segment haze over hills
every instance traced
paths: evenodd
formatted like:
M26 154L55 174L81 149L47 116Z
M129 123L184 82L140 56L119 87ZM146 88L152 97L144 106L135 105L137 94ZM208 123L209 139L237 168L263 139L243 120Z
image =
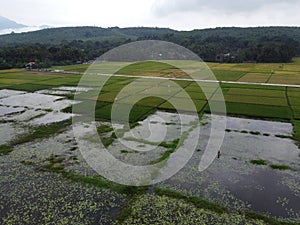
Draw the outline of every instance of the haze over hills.
M1 16L0 17L0 35L14 33L21 33L33 31L49 28L51 28L51 27L47 25L37 26L29 26L22 24L16 22L5 17Z

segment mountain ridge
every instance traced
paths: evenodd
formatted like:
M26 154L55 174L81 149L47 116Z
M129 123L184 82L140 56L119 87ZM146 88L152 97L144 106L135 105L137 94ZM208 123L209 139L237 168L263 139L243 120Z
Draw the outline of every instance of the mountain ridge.
M300 27L277 26L263 27L249 27L245 28L237 27L227 27L203 29L197 29L190 31L179 31L168 28L148 27L132 27L122 28L116 27L104 28L92 26L80 26L78 27L69 27L49 28L30 32L6 34L0 35L0 47L9 45L9 46L17 44L32 44L36 43L47 44L59 44L63 42L69 42L74 40L89 41L87 40L96 41L128 39L134 40L145 39L159 39L168 36L168 40L172 40L172 38L185 37L192 37L196 39L204 39L212 36L217 37L245 37L249 36L257 38L265 36L286 36L300 41Z
M9 29L15 29L27 27L26 25L18 23L12 20L7 18L0 15L0 30Z

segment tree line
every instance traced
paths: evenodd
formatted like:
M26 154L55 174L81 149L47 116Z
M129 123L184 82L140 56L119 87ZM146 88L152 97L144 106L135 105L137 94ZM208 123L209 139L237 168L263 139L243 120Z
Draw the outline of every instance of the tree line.
M172 42L178 44L187 48L199 55L204 61L233 63L240 62L252 62L283 63L290 62L294 56L300 55L300 49L298 39L300 36L300 29L296 28L281 27L261 28L225 28L198 30L187 32L174 31L169 29L153 28L112 28L97 30L98 28L84 27L82 28L69 28L49 29L46 31L40 31L21 34L20 35L27 35L28 40L21 41L20 36L16 34L0 36L0 40L8 44L0 45L0 69L16 68L20 68L30 61L35 61L40 68L46 68L55 65L67 65L85 62L96 58L111 49L126 43L138 40L162 40ZM51 40L47 41L47 34L53 30ZM39 36L42 41L33 43ZM7 42L10 38L16 42ZM55 39L56 35L59 39Z

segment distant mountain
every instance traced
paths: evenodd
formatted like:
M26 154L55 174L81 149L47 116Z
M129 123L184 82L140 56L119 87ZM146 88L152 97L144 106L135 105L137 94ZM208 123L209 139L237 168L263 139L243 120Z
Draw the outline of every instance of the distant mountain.
M178 31L166 28L146 27L121 28L117 27L104 28L87 26L85 27L74 27L52 28L29 32L18 33L16 32L4 35L0 35L0 69L2 64L2 68L22 67L27 62L34 60L42 63L44 67L54 65L64 65L73 64L77 62L92 60L113 48L129 42L140 40L160 40L172 42L178 44L191 50L205 61L210 62L266 62L283 63L290 62L294 56L300 56L300 27L259 27L243 28L233 27L219 28L185 31Z
M17 29L27 27L27 26L22 24L16 23L16 22L1 16L0 17L0 30L9 29Z
M0 35L0 47L4 46L8 46L18 44L31 44L35 43L48 44L60 44L63 42L69 42L75 40L80 40L85 41L89 40L94 41L101 41L110 40L108 41L116 40L114 41L124 40L128 39L135 40L142 37L150 37L153 39L157 38L161 36L175 33L176 31L166 28L153 28L143 27L125 28L113 27L109 28L93 27L65 27L61 28L51 28L35 31L23 33L17 33L2 35Z
M35 27L35 31L25 32L25 30L21 33L17 32L0 35L0 47L7 46L12 46L22 44L32 44L36 43L45 44L58 44L75 41L117 41L130 39L132 41L136 40L153 39L165 40L184 45L189 42L198 43L217 43L221 45L226 45L230 49L229 43L224 43L224 41L232 43L237 42L237 40L241 41L239 48L247 47L256 41L261 42L268 41L265 39L274 39L273 41L281 42L282 39L286 39L287 43L291 38L299 43L300 37L300 27L260 27L242 28L234 27L216 28L186 31L178 31L167 28L139 27L123 28L115 27L105 28L88 26L82 27L72 27L50 28L46 26ZM224 38L229 40L223 40Z

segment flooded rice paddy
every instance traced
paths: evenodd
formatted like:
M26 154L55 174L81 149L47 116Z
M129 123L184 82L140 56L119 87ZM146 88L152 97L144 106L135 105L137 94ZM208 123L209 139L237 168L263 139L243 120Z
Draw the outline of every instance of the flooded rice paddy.
M300 151L295 141L290 138L293 134L293 127L290 123L247 119L242 118L228 117L225 137L221 150L221 157L215 159L211 166L203 172L198 172L198 166L206 148L211 131L211 115L204 115L200 122L200 133L199 142L192 158L181 171L171 178L154 186L161 188L173 190L190 195L198 196L207 200L221 204L233 209L251 210L295 222L300 222ZM60 159L56 162L63 167L65 171L87 176L92 176L97 174L85 161L81 155L74 137L71 125L63 132L51 135L41 140L36 140L16 146L11 153L0 157L1 176L0 184L2 188L0 196L1 205L0 212L3 223L10 223L14 224L21 221L28 224L34 217L37 221L46 215L51 215L48 221L58 221L62 224L77 223L85 221L96 223L100 221L104 224L111 224L122 204L128 200L127 196L114 192L76 184L64 179L56 173L46 172L38 172L35 168L44 168L54 156ZM9 90L0 90L0 145L4 145L24 134L30 132L28 128L58 122L70 119L73 115L62 110L77 103L64 97L77 91L88 92L90 88L61 87L55 89L38 91L34 93ZM108 148L112 155L122 161L134 165L143 165L150 164L161 157L169 148L156 145L162 141L170 143L179 138L182 131L188 132L192 126L194 117L186 114L181 122L178 114L158 111L127 131L118 139L114 139ZM102 138L110 137L115 130L111 130L99 134ZM110 126L109 123L96 121L97 127ZM78 124L85 132L92 124ZM286 165L285 169L276 169L276 165ZM59 205L65 206L60 212L56 211ZM117 124L116 128L120 129L124 128L122 124ZM193 142L193 139L187 139L186 142ZM213 116L221 120L222 116Z

